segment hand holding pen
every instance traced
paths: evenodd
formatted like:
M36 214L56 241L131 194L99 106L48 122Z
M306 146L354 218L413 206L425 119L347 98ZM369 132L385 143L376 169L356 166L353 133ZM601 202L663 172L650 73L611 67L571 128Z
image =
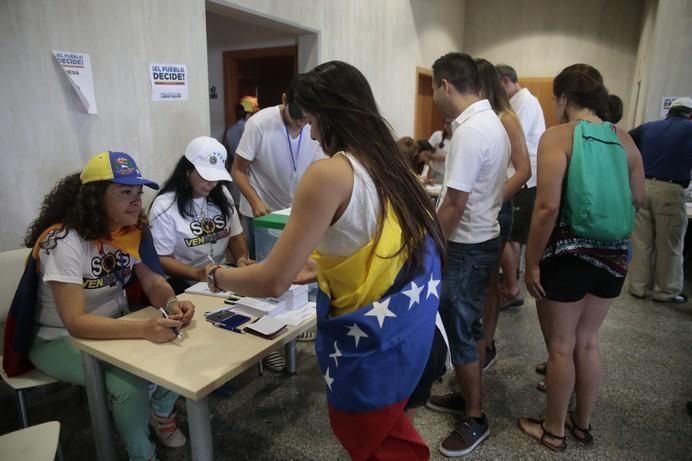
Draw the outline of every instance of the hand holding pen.
M169 319L165 310L161 308L159 310L163 318L159 317L150 319L148 323L149 324L145 336L152 341L157 342L167 342L182 337L178 329L182 326L182 322L177 320Z

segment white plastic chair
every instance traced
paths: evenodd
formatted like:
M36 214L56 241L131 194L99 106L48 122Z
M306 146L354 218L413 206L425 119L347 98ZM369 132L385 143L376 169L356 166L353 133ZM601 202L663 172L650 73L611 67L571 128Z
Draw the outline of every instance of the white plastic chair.
M60 424L56 421L52 421L22 429L0 436L0 453L2 453L2 459L14 461L51 461L55 458L58 447Z
M0 319L4 332L4 324L10 308L11 302L24 269L26 258L31 250L27 248L0 252ZM58 381L36 369L18 376L8 377L0 365L0 376L2 380L15 390L18 399L19 415L22 427L28 427L27 407L25 397L25 390L57 382ZM2 360L2 355L0 355L0 363Z

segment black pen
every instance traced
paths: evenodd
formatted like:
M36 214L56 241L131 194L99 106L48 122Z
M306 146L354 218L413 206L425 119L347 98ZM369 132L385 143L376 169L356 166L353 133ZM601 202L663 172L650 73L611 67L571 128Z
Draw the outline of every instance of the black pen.
M171 329L176 335L178 340L182 338L182 336L178 329L174 327L171 327ZM164 318L168 319L169 317L165 309L163 308L159 308L159 309L161 313Z

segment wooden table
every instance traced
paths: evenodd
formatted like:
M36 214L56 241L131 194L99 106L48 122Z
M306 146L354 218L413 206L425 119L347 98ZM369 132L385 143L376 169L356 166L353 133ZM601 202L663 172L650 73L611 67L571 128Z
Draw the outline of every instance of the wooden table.
M204 313L224 306L223 299L207 296L185 294L178 297L194 302L196 308L194 317L190 324L182 330L182 338L169 343L159 344L142 339L92 340L71 338L75 345L82 353L85 381L98 459L104 461L116 460L110 428L111 420L107 407L103 373L100 362L106 362L179 394L186 398L192 458L197 461L213 461L213 452L207 395L214 390L257 363L270 352L285 346L288 373L295 373L295 338L316 324L316 317L312 317L296 327L288 327L283 334L272 340L267 340L251 334L241 334L215 327L204 319ZM161 314L153 308L146 308L121 318L122 321L147 319Z

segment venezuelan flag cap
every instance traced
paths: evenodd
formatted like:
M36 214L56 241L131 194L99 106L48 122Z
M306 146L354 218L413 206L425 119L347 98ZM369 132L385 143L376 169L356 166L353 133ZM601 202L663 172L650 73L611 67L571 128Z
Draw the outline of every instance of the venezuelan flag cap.
M98 154L89 160L79 176L82 184L100 181L107 181L119 184L128 185L144 185L156 190L159 190L159 185L151 180L143 178L140 171L132 157L128 154L123 152L106 151Z

